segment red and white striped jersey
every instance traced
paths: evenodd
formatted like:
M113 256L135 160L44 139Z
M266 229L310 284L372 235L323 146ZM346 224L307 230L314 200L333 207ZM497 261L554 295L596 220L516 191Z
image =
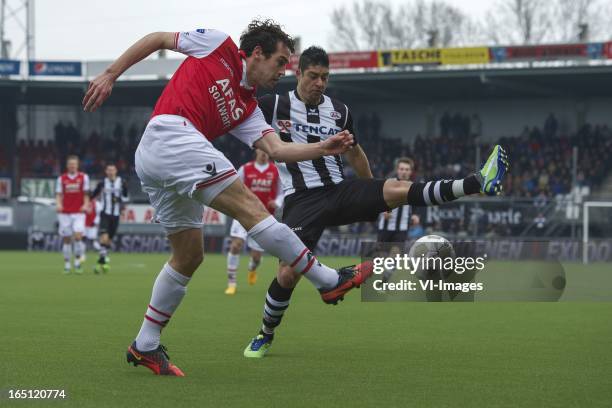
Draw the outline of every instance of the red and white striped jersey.
M82 213L81 209L84 204L84 197L89 191L89 178L87 174L80 172L78 172L72 175L66 172L57 178L56 185L56 193L62 194L62 213L70 214L73 213Z
M175 33L175 50L188 56L179 67L163 91L157 102L152 116L167 114L180 116L189 120L208 140L212 140L229 132L242 141L250 145L265 134L274 130L266 124L255 97L256 89L248 85L246 78L246 65L245 56L227 34L213 29L199 29L194 31ZM246 128L238 126L248 119L253 119Z

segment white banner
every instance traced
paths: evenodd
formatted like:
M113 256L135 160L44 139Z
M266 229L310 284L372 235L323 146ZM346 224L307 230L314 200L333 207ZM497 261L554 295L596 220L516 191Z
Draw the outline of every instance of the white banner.
M121 222L127 224L150 223L155 213L152 206L143 204L128 204L125 209ZM205 207L202 220L205 226L212 226L225 225L226 221L226 216L223 214L209 207Z
M3 227L11 227L13 224L13 208L11 207L0 207L0 226Z

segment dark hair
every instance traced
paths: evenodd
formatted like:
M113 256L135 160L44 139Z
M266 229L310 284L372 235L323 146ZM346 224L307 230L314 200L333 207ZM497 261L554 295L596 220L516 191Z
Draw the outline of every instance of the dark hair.
M107 164L106 162L105 168L108 168L110 166L117 167L115 163L113 162L108 162Z
M299 67L300 71L304 71L311 66L316 66L318 65L329 68L329 59L328 55L324 49L320 47L316 46L311 46L302 52L299 59Z
M292 53L295 51L295 44L293 38L283 31L280 25L271 19L260 20L254 18L240 37L240 49L244 51L247 56L250 56L256 46L261 46L264 56L268 57L276 51L278 42L281 42L289 48Z

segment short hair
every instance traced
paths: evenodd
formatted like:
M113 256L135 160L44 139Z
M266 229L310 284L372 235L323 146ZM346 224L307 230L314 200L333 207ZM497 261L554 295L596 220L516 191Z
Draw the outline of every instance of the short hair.
M113 162L108 162L107 164L106 162L105 168L108 168L110 166L117 167L115 163Z
M278 42L281 42L289 48L291 53L295 52L295 43L293 38L283 31L282 27L272 19L267 19L263 20L255 19L250 22L245 31L243 31L240 37L240 49L244 51L247 56L251 55L256 46L260 46L264 55L269 58L277 49Z
M414 160L408 157L401 157L397 159L396 166L397 167L402 163L410 165L412 171L413 170L415 169L415 164Z
M329 68L329 58L327 52L323 48L316 46L311 46L302 52L299 59L299 68L302 72L312 66L316 66L318 65Z
M66 157L66 162L70 161L71 160L75 160L79 161L79 157L77 155L71 154Z

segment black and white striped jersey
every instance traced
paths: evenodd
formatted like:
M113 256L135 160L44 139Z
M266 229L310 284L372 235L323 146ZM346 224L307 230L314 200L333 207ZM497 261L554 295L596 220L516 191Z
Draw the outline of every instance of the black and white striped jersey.
M385 220L384 213L380 214L378 224L378 231L392 231L396 232L401 231L407 231L409 228L412 209L410 205L404 205L389 211L390 215L388 219Z
M101 206L100 214L105 214L111 216L120 216L122 205L128 201L128 192L127 185L123 179L119 176L114 179L116 180L111 180L107 177L98 183L91 195L92 198L98 197L102 207Z
M323 94L319 105L307 105L299 99L296 91L291 91L281 95L265 95L259 99L259 105L267 121L275 130L284 142L305 143L316 143L346 129L354 135L352 118L348 108L344 103ZM343 161L339 155L334 155L313 160L294 163L277 163L285 196L296 192L329 185L337 184L344 180Z

